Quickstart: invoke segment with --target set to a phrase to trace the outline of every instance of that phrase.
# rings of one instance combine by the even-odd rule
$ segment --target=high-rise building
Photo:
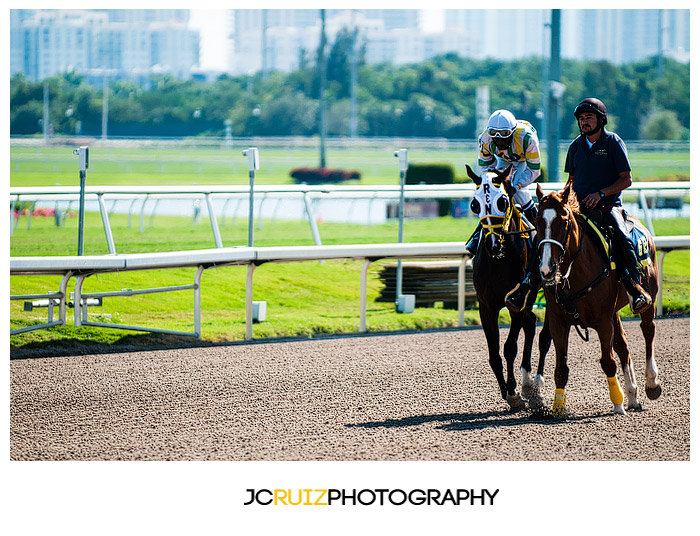
[[[690,10],[610,9],[561,9],[561,57],[580,60],[604,60],[617,64],[635,62],[661,53],[683,61],[689,61],[690,41]],[[486,9],[482,10],[447,10],[445,18],[446,34],[459,29],[474,38],[471,51],[473,58],[516,59],[534,56],[548,56],[551,36],[550,32],[551,10],[523,9],[507,10]]]
[[[22,72],[29,78],[36,81],[57,73],[73,70],[91,76],[101,76],[108,73],[112,76],[138,79],[147,77],[153,72],[167,72],[179,78],[189,77],[199,62],[199,33],[188,28],[189,10],[108,10],[11,10],[11,74]]]
[[[549,11],[533,9],[527,10],[500,10],[496,9],[486,10],[473,10],[445,10],[445,33],[462,32],[472,37],[471,52],[473,58],[480,59],[490,58],[497,59],[517,59],[534,56],[541,56],[543,51],[543,34],[545,22],[549,22]]]
[[[690,17],[689,10],[633,9],[615,10],[562,10],[562,56],[576,59],[597,60],[606,60],[616,64],[633,62],[661,54],[682,61],[689,61],[690,43]]]
[[[277,70],[286,72],[299,68],[302,56],[313,59],[319,46],[321,22],[319,9],[261,10],[233,10],[233,59],[230,69],[234,74],[252,73],[261,70]],[[339,30],[357,28],[361,40],[365,46],[365,60],[369,63],[390,62],[396,64],[419,62],[435,55],[450,52],[469,54],[470,40],[458,30],[448,34],[426,35],[420,32],[420,11],[413,9],[325,9],[327,39],[332,43]]]

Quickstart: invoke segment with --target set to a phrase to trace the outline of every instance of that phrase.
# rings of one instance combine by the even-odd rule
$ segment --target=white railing
[[[241,199],[250,197],[250,187],[246,185],[224,186],[220,185],[197,186],[90,186],[85,189],[86,199],[97,201],[110,254],[117,254],[105,201],[132,200],[128,216],[140,201],[140,228],[144,231],[146,201],[157,199],[186,199],[205,200],[216,247],[223,247],[218,221],[213,205],[213,199]],[[253,196],[261,201],[258,210],[265,199],[298,198],[303,200],[305,212],[316,245],[322,245],[312,201],[318,199],[385,199],[398,200],[400,195],[400,185],[254,185]],[[19,202],[28,202],[33,207],[39,201],[74,202],[79,199],[80,190],[79,186],[51,187],[10,187],[11,234],[19,223],[19,215],[15,215],[15,208]],[[666,181],[634,183],[626,192],[637,193],[640,206],[644,213],[646,225],[654,235],[651,212],[648,208],[647,197],[683,197],[690,189],[690,182],[684,181],[664,182]],[[473,183],[442,185],[408,185],[404,187],[405,199],[467,199],[474,196],[475,187]],[[564,183],[539,183],[545,191],[562,190]],[[31,224],[31,208],[27,225]],[[533,194],[535,185],[528,187]]]
[[[222,266],[247,265],[246,290],[246,340],[253,339],[253,273],[258,265],[271,262],[287,262],[338,259],[362,259],[359,313],[359,332],[367,332],[367,278],[369,265],[378,259],[435,258],[461,258],[458,275],[458,326],[464,327],[466,266],[468,262],[463,241],[437,243],[402,243],[323,246],[251,247],[220,248],[204,250],[143,254],[47,257],[10,257],[10,275],[19,276],[51,275],[62,276],[59,291],[42,294],[9,296],[11,300],[34,300],[42,298],[48,300],[49,313],[48,322],[11,331],[12,334],[58,325],[66,325],[66,311],[68,303],[68,283],[71,278],[76,278],[73,300],[75,328],[82,325],[179,334],[201,338],[201,277],[204,270]],[[156,328],[94,322],[88,321],[89,300],[99,300],[106,297],[177,291],[194,290],[194,332],[178,332]],[[126,271],[196,267],[193,285],[94,293],[85,293],[82,289],[85,279],[96,274]],[[690,235],[656,237],[660,283],[656,313],[662,315],[663,279],[663,262],[665,254],[673,249],[690,249]],[[59,307],[58,320],[53,320],[53,307]]]

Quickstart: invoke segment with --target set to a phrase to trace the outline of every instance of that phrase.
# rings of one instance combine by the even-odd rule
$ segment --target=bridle
[[[569,212],[569,217],[566,223],[564,235],[563,243],[553,238],[543,238],[538,241],[538,252],[541,257],[541,248],[546,244],[552,244],[558,246],[562,252],[559,258],[554,264],[554,275],[550,281],[543,281],[544,286],[551,286],[563,282],[567,282],[574,262],[580,253],[583,245],[583,239],[579,248],[571,261],[566,273],[557,278],[561,273],[560,267],[564,261],[570,241],[570,237],[573,227],[571,221],[574,217],[573,213]],[[539,207],[541,212],[544,210],[544,207]]]
[[[508,231],[514,217],[515,211],[512,200],[508,195],[508,204],[504,216],[489,215],[483,216],[480,220],[482,227],[485,231],[484,236],[484,240],[491,234],[496,235],[498,241],[501,247],[504,245],[506,236],[513,235],[519,235],[524,239],[528,238],[530,234],[534,232],[535,228],[524,229],[519,225],[521,228],[514,231]]]

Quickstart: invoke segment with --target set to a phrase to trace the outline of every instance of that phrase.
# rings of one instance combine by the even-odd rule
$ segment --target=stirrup
[[[653,300],[646,290],[639,284],[628,280],[626,281],[629,286],[630,287],[625,289],[630,297],[630,308],[633,314],[639,314],[645,311],[653,305]]]
[[[632,298],[632,305],[631,309],[633,314],[640,314],[644,312],[653,305],[651,298],[645,291],[641,292]]]
[[[524,311],[527,303],[527,300],[532,289],[532,285],[524,282],[518,284],[505,296],[505,306],[512,312],[519,313]]]

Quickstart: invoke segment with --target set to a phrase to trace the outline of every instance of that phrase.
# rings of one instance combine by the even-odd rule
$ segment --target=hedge
[[[444,163],[410,163],[406,173],[406,184],[450,184],[454,183],[455,173],[452,165]]]
[[[336,183],[351,180],[360,180],[361,176],[360,172],[355,170],[348,170],[324,168],[295,168],[290,172],[290,176],[294,179],[297,184],[319,184]]]

